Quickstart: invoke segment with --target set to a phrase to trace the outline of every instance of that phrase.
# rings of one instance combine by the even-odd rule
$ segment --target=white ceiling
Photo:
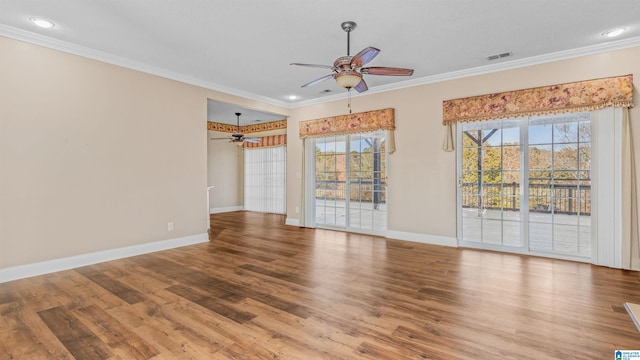
[[[337,57],[346,55],[346,33],[339,27],[342,22],[352,20],[358,25],[351,35],[351,55],[368,46],[375,46],[383,51],[368,65],[414,68],[413,77],[400,77],[364,75],[371,92],[418,84],[475,71],[482,71],[550,60],[609,49],[640,45],[640,0],[483,0],[325,0],[321,1],[301,0],[153,0],[0,0],[0,34],[44,45],[214,89],[286,107],[295,107],[344,96],[346,92],[331,79],[305,89],[299,86],[330,72],[324,69],[289,66],[291,62],[331,65]],[[39,29],[29,22],[30,15],[46,18],[57,24],[53,29]],[[613,40],[602,36],[603,31],[625,26],[627,32]],[[511,51],[514,56],[489,62],[487,56]],[[233,112],[247,109],[226,109],[235,124]],[[289,94],[298,96],[297,100],[288,100]]]

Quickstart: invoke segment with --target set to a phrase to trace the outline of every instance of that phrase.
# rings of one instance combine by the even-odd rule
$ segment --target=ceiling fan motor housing
[[[344,56],[337,58],[334,62],[333,67],[336,72],[339,72],[343,70],[352,69],[351,64],[352,56]]]
[[[335,78],[339,85],[346,88],[353,88],[362,80],[362,76],[351,62],[353,56],[344,56],[337,58],[333,65],[333,69],[336,73]]]

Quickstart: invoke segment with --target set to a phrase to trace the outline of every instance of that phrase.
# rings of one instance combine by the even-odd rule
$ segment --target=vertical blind
[[[246,149],[244,151],[244,206],[245,210],[270,213],[282,214],[286,213],[286,146],[279,146],[277,147]]]

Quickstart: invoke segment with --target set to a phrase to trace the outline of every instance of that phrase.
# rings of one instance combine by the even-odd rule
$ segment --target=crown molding
[[[171,71],[129,59],[93,49],[2,24],[0,24],[0,35],[5,37],[57,50],[146,73],[220,92],[284,108],[291,109],[330,102],[347,98],[347,92],[293,103],[280,100],[201,80],[188,75]],[[640,46],[640,37],[630,38],[577,48],[548,54],[456,71],[413,79],[375,87],[370,89],[364,94],[353,93],[352,97],[365,96],[422,85],[525,67],[623,49]]]
[[[468,77],[481,75],[542,64],[613,51],[640,46],[640,37],[631,38],[573,49],[542,55],[472,68],[403,81],[371,88],[365,94],[370,95],[417,86]],[[335,94],[330,96],[298,102],[291,104],[290,108],[297,108],[324,103],[347,98],[347,92],[340,94]],[[364,96],[364,94],[359,94],[355,96]],[[351,94],[353,99],[355,94]]]
[[[268,104],[285,108],[290,108],[290,103],[283,101],[210,82],[203,81],[188,75],[153,66],[151,65],[97,50],[87,47],[56,39],[2,24],[0,24],[0,36],[2,36],[72,54],[111,64],[165,78],[208,89]]]

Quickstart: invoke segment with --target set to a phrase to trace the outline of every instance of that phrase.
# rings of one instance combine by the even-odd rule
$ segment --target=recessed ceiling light
[[[287,99],[292,100],[296,100],[298,97],[295,95],[291,95],[287,97],[289,98]]]
[[[611,38],[616,37],[622,34],[625,30],[625,28],[617,28],[605,32],[602,34],[603,36]]]
[[[49,28],[53,28],[55,25],[54,23],[48,20],[41,18],[36,17],[32,17],[28,19],[34,24],[39,27],[49,29]]]

